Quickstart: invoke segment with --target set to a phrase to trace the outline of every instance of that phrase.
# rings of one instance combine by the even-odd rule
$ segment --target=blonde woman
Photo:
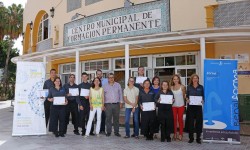
[[[185,98],[186,90],[184,85],[182,85],[181,81],[180,76],[176,74],[175,76],[174,74],[171,80],[171,89],[174,95],[175,99],[175,100],[172,106],[173,113],[174,119],[174,133],[173,140],[175,140],[177,139],[181,141],[183,137],[183,116],[185,109],[185,104],[184,100]],[[177,122],[179,125],[179,135],[177,138]]]

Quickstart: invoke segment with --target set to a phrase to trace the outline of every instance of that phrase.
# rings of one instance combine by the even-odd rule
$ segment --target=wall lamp
[[[53,19],[54,15],[55,9],[53,6],[50,10],[50,15]]]

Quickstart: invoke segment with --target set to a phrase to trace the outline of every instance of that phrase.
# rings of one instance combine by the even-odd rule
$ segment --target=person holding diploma
[[[63,87],[65,90],[67,95],[66,97],[68,101],[68,105],[66,106],[65,125],[65,135],[67,132],[67,127],[69,123],[69,118],[71,113],[72,119],[72,123],[74,126],[74,134],[79,135],[80,135],[79,132],[78,128],[79,124],[78,105],[76,101],[77,97],[79,96],[78,85],[75,84],[75,76],[74,74],[70,74],[69,77],[69,83],[65,83]]]
[[[156,76],[152,79],[152,84],[151,89],[154,91],[155,95],[159,93],[160,89],[160,78]],[[154,129],[155,129],[154,134],[154,138],[157,138],[157,133],[159,133],[159,122],[157,114],[158,115],[156,112],[155,126]],[[158,108],[157,106],[156,108]],[[157,113],[157,110],[156,111]]]
[[[129,125],[130,120],[131,112],[135,115],[133,118],[134,119],[135,127],[134,132],[136,140],[137,139],[139,139],[139,128],[138,111],[139,111],[138,104],[139,89],[133,85],[135,81],[133,77],[130,77],[128,81],[128,88],[127,86],[124,90],[124,94],[125,108],[125,124],[126,136],[123,138],[129,138],[130,136],[130,123]]]
[[[204,101],[204,90],[203,86],[199,84],[199,76],[195,74],[194,74],[190,77],[189,84],[187,87],[187,92],[186,97],[187,95],[186,102],[188,103],[187,114],[188,118],[188,123],[189,139],[188,143],[192,143],[194,140],[194,133],[196,130],[196,142],[200,144],[201,144],[201,137],[203,122],[203,116],[202,105],[192,105],[189,103],[193,100],[189,98],[192,97],[190,96],[195,97],[202,99],[201,102],[201,103],[205,102]]]
[[[139,68],[138,66],[138,76],[134,78],[135,82],[134,86],[138,88],[139,90],[143,90],[143,83],[145,80],[149,80],[149,79],[148,77],[144,77],[144,67],[140,66]],[[139,129],[141,126],[141,111],[139,108],[138,116],[139,124]],[[134,113],[133,116],[133,127],[135,130],[134,119]],[[131,136],[131,137],[135,137],[135,133],[134,132]],[[151,86],[151,83],[150,84]]]
[[[173,117],[172,104],[174,101],[173,92],[170,90],[169,83],[168,81],[163,81],[161,84],[161,89],[157,95],[156,93],[155,100],[156,101],[158,108],[158,117],[161,127],[161,142],[164,142],[166,138],[167,140],[167,142],[171,142],[171,139],[170,134],[173,133],[173,126],[174,128],[173,121]],[[172,103],[164,103],[163,100],[163,96],[164,96],[166,95],[170,96],[171,100],[169,101]]]
[[[153,90],[151,89],[150,88],[150,82],[149,80],[145,80],[143,83],[143,90],[140,90],[139,95],[139,102],[142,113],[141,111],[141,130],[142,134],[146,137],[146,140],[153,140],[154,128],[154,123],[156,115],[155,108],[155,101],[154,99],[155,95]]]
[[[99,136],[101,121],[101,114],[103,109],[104,111],[104,91],[102,87],[101,80],[97,77],[93,79],[92,86],[90,89],[90,95],[89,93],[90,102],[90,112],[89,119],[87,124],[87,128],[85,136],[86,139],[88,137],[90,132],[93,120],[96,113],[97,113],[96,133],[97,136]]]
[[[56,77],[54,81],[54,87],[51,87],[49,91],[48,100],[49,101],[51,102],[50,111],[50,118],[49,127],[49,131],[54,133],[55,137],[60,137],[58,136],[64,137],[65,124],[65,120],[66,106],[68,102],[66,98],[66,93],[64,88],[62,88],[61,83],[61,79],[58,77]],[[59,131],[58,128],[58,121],[59,123]]]
[[[48,89],[48,90],[52,87],[54,87],[54,80],[56,76],[56,71],[55,69],[51,69],[50,72],[50,78],[44,82],[43,89]],[[44,102],[44,109],[45,113],[46,127],[47,127],[49,120],[50,116],[50,112],[51,102],[47,100],[49,99],[47,97]],[[44,98],[43,96],[42,98]]]
[[[177,138],[177,121],[178,121],[179,127],[179,133],[178,140],[182,141],[183,135],[183,116],[185,109],[185,105],[184,98],[185,100],[186,89],[184,85],[182,85],[181,81],[180,76],[176,74],[175,76],[174,74],[171,80],[171,89],[174,95],[175,99],[175,100],[172,106],[174,119],[174,131],[173,140],[176,140]],[[178,116],[178,120],[177,119]]]
[[[83,72],[81,77],[83,82],[82,83],[78,85],[80,95],[79,96],[77,99],[77,102],[79,106],[80,114],[80,124],[82,128],[82,136],[85,136],[86,132],[86,128],[88,120],[89,120],[90,108],[89,96],[89,92],[84,94],[82,90],[89,91],[91,87],[91,85],[88,81],[88,74],[85,72]],[[91,132],[90,130],[90,135],[94,135],[93,130],[94,130],[94,126],[92,123]],[[83,94],[85,95],[82,95]]]

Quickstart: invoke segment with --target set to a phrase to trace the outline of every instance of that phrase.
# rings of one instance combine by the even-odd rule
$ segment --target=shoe
[[[57,133],[53,134],[56,136],[54,137],[59,137],[59,134]]]
[[[193,143],[193,141],[195,140],[191,139],[187,142],[189,143]]]
[[[107,133],[106,135],[108,138],[111,134],[112,133]]]
[[[98,134],[95,135],[98,137],[100,137],[100,135]]]
[[[130,138],[130,136],[124,136],[125,139]]]
[[[199,144],[201,144],[201,139],[196,139],[196,142]]]
[[[167,142],[171,142],[171,138],[167,138]]]
[[[80,135],[81,134],[77,131],[74,131],[75,136],[76,135]]]
[[[106,132],[105,131],[101,131],[100,134],[106,135]]]
[[[158,138],[156,132],[153,137],[155,139],[157,139]]]
[[[181,135],[179,135],[178,140],[181,141],[182,141],[183,136]]]
[[[172,138],[173,141],[176,141],[177,137],[177,135],[175,133]]]
[[[139,139],[139,136],[135,136],[135,139]]]
[[[85,136],[85,133],[80,134],[83,136]]]
[[[90,136],[87,135],[85,135],[84,138],[86,139]]]
[[[120,137],[122,136],[118,133],[115,133],[115,136]]]
[[[61,134],[58,136],[65,137],[65,135],[63,134]]]
[[[91,137],[92,136],[96,135],[94,133],[90,133]]]
[[[131,137],[135,137],[135,134],[132,134]]]

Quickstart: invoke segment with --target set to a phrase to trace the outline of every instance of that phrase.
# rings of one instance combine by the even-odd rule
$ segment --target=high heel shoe
[[[172,138],[173,141],[176,141],[177,137],[177,135],[175,133]]]
[[[183,136],[181,135],[179,135],[178,140],[181,141],[182,141]]]

